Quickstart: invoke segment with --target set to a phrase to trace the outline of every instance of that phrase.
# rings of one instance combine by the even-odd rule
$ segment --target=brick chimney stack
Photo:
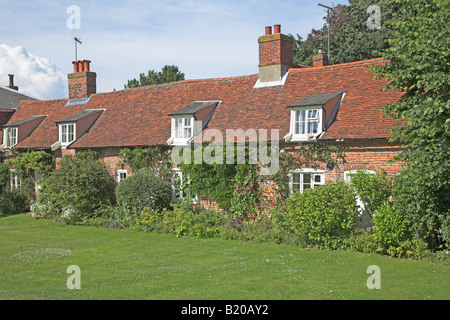
[[[8,88],[12,89],[17,91],[18,90],[18,86],[15,86],[14,83],[14,75],[12,74],[8,74],[9,78],[9,84]]]
[[[263,82],[280,81],[281,79],[290,67],[297,67],[293,62],[293,39],[290,37],[281,33],[281,25],[274,25],[274,32],[272,35],[272,27],[269,26],[265,28],[265,34],[258,39],[259,47],[259,80]]]
[[[96,93],[96,73],[90,71],[90,60],[84,60],[82,61],[73,61],[74,72],[68,75],[69,97],[70,100],[81,99],[87,99],[91,95]]]
[[[319,50],[319,52],[317,55],[313,56],[313,66],[314,68],[318,67],[322,67],[327,65],[329,64],[328,59],[328,58],[323,52],[322,54],[322,50]]]

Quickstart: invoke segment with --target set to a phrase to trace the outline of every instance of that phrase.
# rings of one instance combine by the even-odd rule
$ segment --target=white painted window
[[[20,178],[17,174],[15,169],[11,169],[10,172],[10,189],[16,189],[21,187],[21,182]]]
[[[315,169],[297,169],[293,170],[289,173],[290,177],[290,189],[292,195],[297,192],[302,193],[308,189],[313,189],[325,183],[324,171]]]
[[[9,127],[4,129],[4,145],[8,148],[14,147],[18,142],[17,138],[18,136],[18,128],[16,127]]]
[[[75,141],[76,135],[76,127],[75,123],[64,123],[59,125],[59,133],[61,144],[61,146],[66,146]]]
[[[192,197],[195,203],[196,199],[197,201],[197,196],[195,195],[191,195],[189,188],[185,189],[184,188],[190,183],[189,179],[186,181],[184,181],[184,176],[182,172],[179,168],[175,168],[173,169],[172,170],[172,176],[173,196],[173,200],[172,202],[176,203],[180,203],[184,198],[188,197]],[[183,184],[186,182],[186,185]]]
[[[172,120],[172,126],[174,141],[175,144],[180,143],[185,143],[190,139],[193,137],[194,129],[194,118],[190,116],[188,117],[173,117]]]
[[[123,181],[127,178],[128,174],[127,170],[125,169],[120,169],[118,170],[117,171],[117,182],[119,183]]]
[[[322,108],[318,107],[316,108],[298,108],[291,110],[291,126],[292,140],[307,140],[315,137],[322,133],[322,123],[323,113]]]

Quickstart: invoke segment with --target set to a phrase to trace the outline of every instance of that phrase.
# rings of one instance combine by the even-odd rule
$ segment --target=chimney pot
[[[8,74],[9,78],[9,86],[12,87],[14,86],[14,75],[12,74]]]
[[[74,61],[72,62],[74,66],[74,73],[78,73],[79,71],[79,66],[77,61]]]
[[[89,72],[90,70],[90,62],[92,61],[88,60],[84,60],[83,62],[84,66],[84,71],[85,71]]]
[[[268,35],[272,34],[272,27],[270,26],[266,26],[265,29],[265,34]]]
[[[274,25],[274,34],[282,33],[281,32],[281,25],[277,24],[278,25]]]
[[[78,63],[78,72],[82,72],[86,70],[84,70],[84,65],[83,61],[79,60]]]
[[[73,61],[74,69],[74,73],[68,75],[69,98],[70,100],[83,99],[87,99],[91,95],[96,93],[96,73],[90,71],[90,60],[81,60],[77,61]]]
[[[18,90],[18,87],[14,85],[14,75],[12,74],[8,74],[9,78],[9,86],[7,86],[11,89]]]

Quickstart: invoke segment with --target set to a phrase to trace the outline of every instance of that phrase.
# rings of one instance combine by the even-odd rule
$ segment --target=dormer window
[[[9,127],[4,129],[4,144],[6,148],[10,148],[15,146],[17,144],[18,140],[17,141],[18,133],[18,127]]]
[[[288,134],[284,137],[286,141],[304,141],[313,140],[321,136],[330,126],[336,117],[340,105],[345,95],[344,91],[335,93],[329,93],[312,95],[289,106],[291,113],[290,130]]]
[[[30,136],[33,132],[46,117],[46,115],[38,115],[12,122],[3,126],[3,144],[0,148],[10,148],[14,147],[19,144],[25,139]]]
[[[75,141],[76,125],[75,123],[64,123],[59,125],[59,134],[60,138],[59,139],[61,142],[61,146],[66,146]]]
[[[220,103],[220,101],[196,101],[170,114],[171,118],[171,136],[167,141],[167,145],[185,145],[187,144],[206,127],[214,112]]]
[[[56,143],[52,145],[52,151],[56,150],[60,147],[67,147],[83,136],[92,127],[95,122],[100,116],[105,109],[88,109],[79,113],[57,122],[59,130],[59,139]]]

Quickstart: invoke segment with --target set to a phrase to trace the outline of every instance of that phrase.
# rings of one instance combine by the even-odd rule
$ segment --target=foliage
[[[133,88],[151,85],[167,83],[179,81],[186,79],[184,73],[181,73],[178,67],[173,65],[166,65],[160,70],[162,71],[157,72],[153,70],[149,70],[146,75],[145,73],[141,73],[138,80],[136,79],[128,80],[127,84],[123,86],[125,89],[129,88]]]
[[[392,37],[393,27],[385,22],[398,15],[399,10],[402,5],[400,2],[394,3],[390,0],[349,0],[349,5],[337,5],[323,18],[327,23],[320,29],[312,29],[304,41],[298,34],[294,44],[294,51],[295,63],[312,66],[312,57],[320,47],[330,57],[331,63],[336,64],[375,58],[380,56],[378,52],[389,47],[388,38]],[[371,5],[377,5],[380,9],[380,28],[369,28],[366,23],[371,17],[371,13],[367,11]],[[328,52],[328,26],[330,29],[330,52]]]
[[[118,204],[122,206],[127,205],[138,208],[140,210],[147,208],[155,210],[161,210],[169,207],[172,199],[172,188],[171,183],[163,180],[154,172],[152,168],[142,168],[133,175],[129,177],[118,185],[117,186],[115,191]]]
[[[3,163],[0,163],[0,194],[4,192],[3,191],[7,190],[8,180],[9,182],[10,177],[10,173],[9,169],[7,165]]]
[[[374,224],[373,229],[374,238],[382,245],[388,247],[397,247],[404,241],[409,240],[408,227],[407,222],[404,216],[394,203],[387,201],[376,210],[372,219]]]
[[[24,213],[29,211],[29,204],[28,197],[19,189],[7,190],[7,189],[0,193],[0,216],[4,215],[8,215]]]
[[[346,183],[341,181],[326,184],[317,188],[305,190],[303,194],[297,193],[291,198],[287,200],[287,218],[291,225],[294,233],[298,236],[304,238],[307,243],[322,248],[338,248],[342,246],[345,239],[349,237],[357,222],[358,212],[355,200],[355,195],[353,189]]]
[[[319,168],[324,166],[327,164],[331,164],[337,168],[345,160],[345,155],[340,145],[336,145],[317,143],[304,143],[294,150],[286,149],[281,149],[279,156],[279,170],[272,178],[277,186],[275,197],[277,202],[285,202],[291,194],[290,189],[290,172],[295,169],[304,168]]]
[[[355,188],[356,192],[364,206],[364,213],[372,216],[376,209],[381,206],[390,195],[391,195],[392,181],[388,179],[384,173],[370,174],[364,169],[355,171],[357,172],[351,175],[351,185]]]
[[[113,178],[111,177],[105,164],[98,158],[97,154],[90,152],[81,152],[74,156],[70,155],[65,155],[58,163],[59,169],[53,171],[47,176],[42,179],[41,188],[38,193],[37,202],[33,209],[38,216],[46,216],[60,220],[62,214],[64,220],[71,223],[79,222],[84,218],[92,217],[93,213],[102,205],[115,203],[114,193],[115,185]]]
[[[136,172],[141,169],[146,167],[151,168],[161,177],[165,180],[170,181],[172,173],[171,169],[171,165],[168,165],[170,157],[170,151],[169,147],[153,146],[155,147],[143,148],[126,148],[121,150],[120,153],[121,164],[128,165],[133,172]]]
[[[407,163],[407,174],[399,179],[394,191],[400,195],[399,200],[407,208],[405,212],[421,237],[427,241],[433,249],[448,242],[450,203],[449,199],[450,189],[450,97],[449,89],[450,79],[450,50],[448,21],[450,20],[450,5],[449,1],[433,0],[408,0],[406,1],[394,1],[393,4],[403,4],[402,19],[394,19],[388,23],[394,27],[395,33],[389,41],[390,47],[382,52],[387,61],[386,65],[371,68],[378,76],[390,82],[385,90],[397,90],[403,92],[402,98],[397,102],[386,106],[383,110],[386,116],[401,120],[401,125],[394,130],[391,141],[398,141],[407,148],[397,159]],[[409,204],[406,199],[413,200]]]
[[[234,215],[247,216],[247,210],[253,210],[260,196],[258,188],[258,164],[250,164],[249,157],[249,145],[241,146],[223,144],[217,148],[222,148],[221,158],[217,155],[217,160],[212,163],[207,163],[203,160],[200,164],[195,161],[196,157],[199,153],[204,154],[209,151],[204,151],[210,146],[203,146],[191,152],[192,161],[182,163],[181,168],[183,174],[189,176],[190,182],[189,188],[192,193],[200,197],[207,197],[218,203],[220,208],[231,212]],[[235,162],[231,164],[227,162],[227,150],[233,150]],[[237,154],[242,151],[244,155],[244,160],[243,164],[238,163],[237,158]],[[215,157],[215,149],[210,153]]]
[[[19,169],[23,171],[32,170],[41,174],[47,174],[55,168],[55,161],[54,156],[50,153],[43,151],[33,151],[29,152],[23,152],[19,153],[12,158],[8,163],[10,168]]]
[[[416,234],[427,243],[430,249],[444,249],[450,247],[450,204],[449,193],[445,192],[445,188],[438,188],[432,185],[423,185],[420,178],[414,169],[408,168],[400,173],[394,180],[393,191],[393,196],[396,202],[397,206],[403,213],[410,227],[410,232]]]

